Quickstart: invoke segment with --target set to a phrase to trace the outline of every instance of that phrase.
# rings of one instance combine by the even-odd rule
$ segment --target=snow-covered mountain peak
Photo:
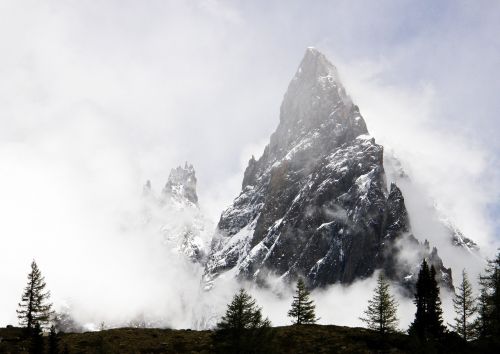
[[[310,47],[306,51],[304,56],[288,88],[283,105],[289,100],[293,100],[302,97],[306,100],[311,100],[310,103],[314,105],[319,104],[318,100],[327,100],[326,104],[333,104],[334,106],[341,102],[348,105],[353,104],[347,95],[341,82],[336,68],[326,57],[326,56],[314,48]]]
[[[323,54],[313,47],[308,47],[293,80],[298,80],[302,79],[314,81],[317,81],[328,77],[330,83],[338,81],[338,75],[337,71],[335,67]]]
[[[271,165],[284,158],[289,159],[295,154],[308,150],[314,146],[333,145],[337,146],[343,143],[354,139],[360,135],[368,133],[364,120],[360,114],[357,106],[353,105],[338,77],[336,68],[328,61],[324,55],[315,49],[309,48],[306,52],[296,73],[289,85],[280,108],[280,119],[278,127],[271,137],[269,145],[265,152],[262,160]]]
[[[279,124],[263,154],[258,160],[252,157],[244,174],[241,193],[221,215],[205,269],[205,280],[208,288],[213,285],[216,278],[225,273],[233,276],[265,283],[268,275],[276,275],[282,279],[292,280],[299,276],[303,276],[312,287],[320,287],[337,282],[348,284],[360,278],[371,276],[376,269],[383,269],[391,278],[411,288],[413,284],[405,281],[418,265],[422,257],[429,253],[413,235],[402,192],[393,183],[388,192],[383,160],[383,149],[368,132],[364,119],[345,91],[335,68],[324,55],[314,48],[308,48],[295,75],[290,83],[281,105]],[[443,281],[448,288],[452,288],[450,272],[435,254],[433,263],[444,274]],[[414,250],[417,254],[410,262],[401,248]]]
[[[147,181],[143,188],[144,212],[145,227],[155,232],[159,232],[162,236],[163,241],[167,248],[174,253],[195,262],[202,262],[208,249],[213,228],[212,222],[204,215],[198,204],[198,198],[196,192],[196,185],[197,181],[194,167],[186,162],[184,167],[180,166],[172,169],[169,175],[168,180],[159,197],[155,196],[152,190],[151,182]]]
[[[198,206],[198,199],[196,191],[196,185],[197,181],[195,173],[194,167],[186,162],[184,166],[185,167],[179,166],[171,170],[168,180],[162,192],[162,196],[167,204],[169,199],[175,202],[188,202]]]

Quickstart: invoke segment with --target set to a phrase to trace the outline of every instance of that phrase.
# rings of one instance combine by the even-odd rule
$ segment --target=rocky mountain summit
[[[232,276],[256,281],[265,284],[270,275],[290,280],[303,275],[311,287],[320,287],[339,282],[345,284],[372,275],[375,270],[383,268],[391,278],[411,288],[422,257],[427,257],[435,266],[441,282],[452,289],[451,270],[444,267],[435,248],[431,250],[428,243],[420,242],[413,234],[403,195],[395,183],[388,184],[384,169],[383,148],[370,135],[359,109],[347,94],[341,83],[336,69],[323,54],[313,48],[308,48],[302,61],[286,92],[280,110],[280,122],[259,160],[252,156],[244,174],[241,193],[222,214],[212,242],[204,277],[209,288],[219,276]]]
[[[183,255],[195,262],[203,262],[206,255],[213,229],[212,223],[207,219],[199,208],[196,187],[197,180],[194,167],[186,162],[184,167],[179,166],[171,170],[166,184],[158,197],[153,194],[150,180],[146,182],[143,191],[145,203],[145,221],[147,225],[156,229],[162,234],[164,242],[172,252]]]
[[[191,203],[194,205],[198,205],[198,198],[196,190],[196,185],[197,181],[195,173],[194,167],[186,162],[184,167],[179,166],[176,168],[171,170],[168,180],[162,192],[162,202],[166,203],[174,201],[186,204]]]

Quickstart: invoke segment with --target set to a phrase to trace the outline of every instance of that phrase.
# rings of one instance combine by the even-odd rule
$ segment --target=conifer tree
[[[436,279],[436,272],[435,268],[432,264],[430,268],[429,287],[428,312],[428,323],[429,333],[435,338],[439,338],[444,334],[446,329],[443,323],[441,303],[440,294],[440,289]]]
[[[367,324],[368,328],[375,330],[382,334],[393,332],[397,332],[397,325],[399,321],[397,317],[397,302],[394,297],[390,293],[389,288],[389,284],[381,272],[378,277],[377,286],[375,289],[375,293],[372,299],[368,301],[368,308],[364,311],[365,317],[361,317],[360,319]]]
[[[484,338],[488,336],[489,328],[489,298],[488,289],[484,281],[480,275],[479,283],[481,287],[478,299],[477,311],[478,315],[475,322],[475,329],[476,333],[479,338]]]
[[[314,324],[317,320],[315,314],[315,308],[314,301],[310,299],[310,292],[306,288],[305,284],[302,278],[298,278],[296,286],[296,294],[293,298],[291,308],[288,313],[288,316],[292,318],[292,322],[297,325],[306,324]]]
[[[436,274],[434,266],[429,267],[425,259],[424,259],[421,266],[416,284],[415,303],[417,308],[414,320],[409,329],[409,333],[416,335],[421,338],[439,338],[444,334],[445,328],[443,324],[442,316],[441,301],[439,295],[439,287],[435,278]]]
[[[271,323],[267,318],[263,319],[261,308],[257,306],[255,300],[243,289],[241,289],[233,298],[231,302],[228,306],[225,314],[217,325],[215,335],[218,352],[227,353],[262,353],[266,351],[267,339]]]
[[[53,313],[51,310],[52,304],[48,302],[50,295],[50,291],[45,291],[46,283],[35,261],[33,259],[31,266],[31,271],[28,275],[28,283],[22,295],[22,298],[17,311],[19,322],[21,326],[24,326],[30,330],[34,328],[37,324],[41,327],[46,326],[49,322]]]
[[[420,337],[424,337],[425,333],[424,332],[426,328],[426,323],[427,303],[430,272],[427,263],[424,258],[418,276],[416,284],[416,290],[414,302],[416,306],[415,318],[409,329],[409,334],[415,334]]]
[[[475,325],[473,318],[477,311],[476,300],[473,294],[472,287],[468,279],[465,269],[462,272],[462,281],[458,287],[458,291],[453,300],[453,304],[456,315],[455,320],[455,324],[451,325],[454,331],[460,335],[466,341],[473,339],[475,336]]]
[[[268,319],[263,320],[261,310],[256,304],[255,300],[243,289],[240,289],[239,293],[235,295],[229,305],[225,314],[217,325],[217,329],[236,329],[240,330],[245,329],[249,329],[271,325]]]
[[[494,260],[490,260],[485,271],[485,274],[480,276],[480,283],[481,287],[479,299],[478,314],[478,318],[476,322],[476,326],[479,336],[483,338],[487,337],[500,338],[500,251]]]

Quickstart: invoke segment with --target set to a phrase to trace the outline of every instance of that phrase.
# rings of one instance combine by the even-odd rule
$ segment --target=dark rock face
[[[243,278],[264,282],[269,274],[292,280],[298,276],[304,276],[312,287],[319,287],[336,282],[349,283],[357,279],[370,276],[376,269],[384,268],[393,279],[408,284],[415,269],[414,262],[401,262],[399,255],[403,243],[408,243],[425,253],[425,248],[411,234],[411,227],[401,191],[393,184],[388,192],[383,163],[383,148],[369,135],[365,122],[358,109],[346,94],[334,66],[317,50],[309,47],[285,95],[280,111],[280,122],[261,158],[257,160],[252,156],[244,175],[241,193],[229,208],[222,213],[206,266],[205,279],[209,284],[219,275],[225,272]]]

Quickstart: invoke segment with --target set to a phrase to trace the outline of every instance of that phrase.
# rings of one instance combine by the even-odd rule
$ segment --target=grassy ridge
[[[454,339],[448,341],[444,344],[430,346],[417,342],[409,336],[402,334],[394,334],[381,337],[376,333],[367,329],[344,327],[329,325],[307,325],[297,326],[276,327],[272,329],[272,353],[282,354],[317,353],[429,353],[435,352],[452,353],[463,353],[488,352],[487,347],[472,344],[468,346],[461,342]],[[215,345],[211,331],[176,330],[164,329],[119,328],[96,332],[58,334],[61,352],[66,346],[70,354],[93,353],[214,353]],[[24,337],[24,331],[19,328],[0,328],[0,353],[11,353],[20,354],[29,352],[30,341]]]

